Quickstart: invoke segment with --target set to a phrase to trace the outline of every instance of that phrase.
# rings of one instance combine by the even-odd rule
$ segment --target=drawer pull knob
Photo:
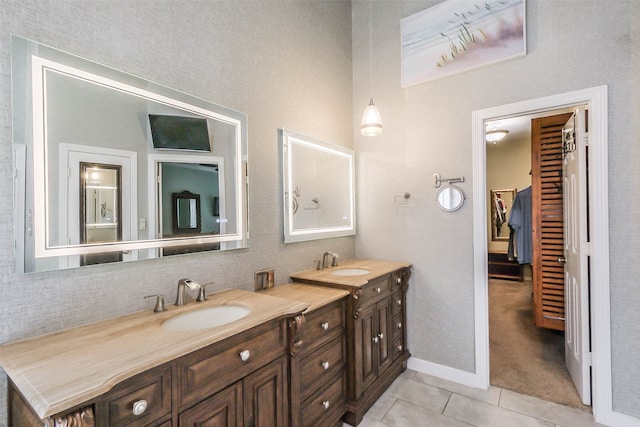
[[[141,415],[146,411],[148,404],[146,400],[142,399],[137,401],[133,403],[133,409],[132,411],[135,416],[137,416]]]
[[[328,322],[324,322],[321,324],[321,328],[325,331],[329,329],[329,324]]]
[[[380,292],[381,294],[381,289],[380,287],[376,287],[375,290],[375,292],[379,294]]]
[[[402,323],[400,322],[397,323],[397,328],[400,329],[402,329]]]
[[[376,336],[373,338],[373,342],[377,344],[379,340],[379,338],[380,337]]]
[[[325,410],[330,408],[330,402],[327,400],[326,400],[322,402],[322,405]]]
[[[400,284],[402,283],[402,279],[401,277],[397,277],[396,279],[396,283]]]
[[[241,351],[239,354],[242,361],[245,362],[248,360],[249,360],[251,354],[249,350],[243,350],[245,351]]]
[[[397,299],[396,302],[397,305],[400,306],[402,305],[402,301],[401,299]]]
[[[321,365],[324,370],[328,370],[330,366],[330,363],[327,361],[325,361],[321,363]]]
[[[403,346],[402,345],[398,345],[396,348],[399,352],[403,350]]]

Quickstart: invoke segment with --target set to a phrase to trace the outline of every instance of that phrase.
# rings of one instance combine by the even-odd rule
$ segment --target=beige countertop
[[[316,281],[356,287],[360,287],[366,285],[371,280],[401,268],[411,267],[411,263],[362,259],[352,259],[339,262],[339,266],[325,268],[321,270],[312,269],[295,272],[289,276],[293,279]],[[332,274],[339,269],[356,268],[369,270],[369,272],[362,274],[347,276]]]
[[[287,298],[235,289],[230,289],[209,295],[208,301],[199,303],[191,302],[181,308],[167,303],[167,311],[155,314],[151,309],[112,319],[37,337],[6,344],[0,347],[0,364],[11,379],[39,416],[43,419],[103,394],[125,379],[273,319],[294,315],[306,309],[308,304]],[[222,304],[244,305],[252,311],[247,316],[229,324],[204,330],[175,332],[166,330],[160,326],[163,321],[175,315],[196,309]]]
[[[303,284],[293,282],[276,286],[259,291],[265,294],[289,299],[301,302],[308,305],[306,312],[311,312],[327,305],[348,295],[348,291],[339,289]]]

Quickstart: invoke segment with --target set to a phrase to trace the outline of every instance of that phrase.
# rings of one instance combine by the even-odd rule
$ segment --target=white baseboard
[[[408,368],[413,370],[440,378],[474,388],[485,388],[478,376],[476,374],[427,361],[413,357],[408,360]]]
[[[596,419],[597,422],[608,426],[615,427],[640,427],[640,419],[632,417],[628,415],[623,414],[619,412],[611,412],[603,416]]]

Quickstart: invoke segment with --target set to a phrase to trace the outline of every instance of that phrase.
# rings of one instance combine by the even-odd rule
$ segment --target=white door
[[[565,360],[566,366],[584,404],[591,405],[591,367],[589,309],[589,273],[588,268],[589,246],[587,231],[587,196],[588,192],[587,173],[587,153],[586,110],[580,106],[563,129],[563,141],[566,152],[564,156],[563,167],[564,193],[565,267]]]

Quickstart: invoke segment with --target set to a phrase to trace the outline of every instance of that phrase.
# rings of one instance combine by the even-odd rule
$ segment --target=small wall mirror
[[[201,229],[201,223],[200,219],[201,215],[200,199],[200,195],[192,193],[188,191],[184,191],[179,193],[173,193],[172,195],[174,211],[173,220],[173,230],[174,234],[187,233],[200,233]]]
[[[464,202],[464,194],[460,188],[456,186],[452,185],[447,185],[447,186],[440,188],[437,193],[436,198],[438,204],[442,210],[452,212],[450,211],[455,211],[461,208]]]
[[[491,231],[492,241],[509,241],[509,229],[508,224],[509,216],[517,191],[515,188],[508,188],[506,189],[500,189],[490,190],[490,197],[489,199],[491,215]]]
[[[16,269],[20,272],[44,271],[110,262],[140,260],[187,252],[243,248],[248,246],[247,207],[247,118],[245,114],[91,61],[12,35],[12,62],[14,153],[17,174],[15,191]],[[180,196],[173,202],[172,194],[189,190],[194,196]]]
[[[285,243],[352,235],[356,233],[355,208],[355,164],[353,151],[344,147],[320,141],[300,133],[285,129],[279,129],[282,160],[284,219],[284,239]]]

